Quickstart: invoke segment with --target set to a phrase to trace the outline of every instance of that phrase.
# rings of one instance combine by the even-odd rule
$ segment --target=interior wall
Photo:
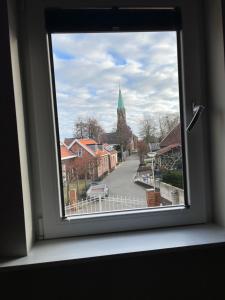
[[[0,211],[5,212],[0,219],[0,255],[25,255],[32,242],[33,235],[29,185],[27,163],[27,159],[24,124],[23,122],[16,124],[16,115],[23,121],[22,96],[22,92],[20,83],[20,72],[18,46],[18,32],[16,31],[15,6],[16,1],[10,1],[2,0],[0,3],[0,34],[1,38],[0,63],[1,76],[0,85],[0,97],[1,101],[0,120],[2,136],[1,159],[1,188]],[[205,0],[206,25],[206,45],[208,49],[207,58],[208,72],[208,81],[210,105],[209,109],[210,113],[211,132],[212,140],[211,144],[212,158],[213,197],[214,209],[214,219],[220,224],[225,226],[225,186],[224,182],[225,174],[225,161],[224,157],[225,149],[225,140],[223,137],[225,129],[225,92],[224,47],[223,24],[221,0]],[[9,37],[7,9],[7,3],[9,4],[10,38]],[[10,42],[11,44],[12,56],[10,56]],[[11,69],[11,61],[13,61],[13,66]],[[20,164],[19,154],[22,158]],[[16,100],[16,105],[14,101],[14,95]],[[19,133],[19,142],[17,135]]]
[[[26,139],[24,108],[25,107],[23,99],[22,87],[21,68],[19,58],[19,29],[18,14],[19,8],[15,0],[9,0],[8,3],[9,21],[10,41],[11,53],[12,69],[14,90],[15,100],[16,113],[19,148],[20,162],[22,185],[23,197],[25,224],[26,233],[27,251],[29,251],[32,245],[33,239],[32,211],[31,204],[30,178],[28,168],[28,155]]]
[[[20,163],[19,154],[18,135],[16,119],[16,114],[14,94],[13,78],[11,62],[10,47],[10,40],[8,24],[7,0],[0,0],[0,35],[1,39],[0,54],[0,97],[1,101],[0,118],[1,142],[0,152],[1,154],[1,176],[0,185],[1,189],[0,202],[0,210],[1,214],[0,223],[0,256],[18,256],[26,255],[27,251],[26,243],[25,226],[23,203],[23,198]]]
[[[225,76],[224,53],[224,36],[223,29],[222,6],[221,0],[206,0],[205,3],[206,38],[207,56],[207,73],[209,106],[208,109],[210,121],[211,137],[211,141],[210,145],[211,149],[212,168],[211,169],[212,189],[213,215],[214,221],[223,226],[225,226],[225,186],[224,182],[225,174],[225,116]]]

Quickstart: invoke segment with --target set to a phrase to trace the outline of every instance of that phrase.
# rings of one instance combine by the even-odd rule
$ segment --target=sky
[[[139,136],[141,124],[144,119],[152,118],[156,119],[161,115],[179,112],[179,99],[176,32],[131,32],[133,33],[90,33],[68,34],[52,34],[53,55],[56,85],[56,93],[60,138],[63,142],[65,137],[73,137],[74,122],[79,118],[84,119],[88,117],[95,117],[106,132],[112,132],[116,126],[117,118],[117,108],[118,94],[120,85],[126,110],[127,122],[135,134]]]

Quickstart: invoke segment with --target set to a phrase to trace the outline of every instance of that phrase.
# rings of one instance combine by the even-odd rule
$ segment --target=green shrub
[[[184,189],[183,188],[183,176],[182,171],[172,170],[173,171],[168,171],[163,173],[162,176],[162,181],[165,183],[169,184],[178,188]]]

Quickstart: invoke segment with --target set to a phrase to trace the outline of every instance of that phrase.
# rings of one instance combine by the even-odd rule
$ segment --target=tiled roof
[[[61,144],[60,147],[61,159],[69,159],[75,157],[77,156],[73,153],[73,152],[68,149],[67,148],[65,144]]]
[[[180,148],[181,146],[181,144],[176,143],[178,144],[173,144],[163,148],[158,151],[157,150],[157,155],[163,155],[171,151],[172,150],[177,149],[175,148]]]
[[[161,142],[160,145],[161,148],[171,146],[169,145],[177,144],[181,144],[181,131],[180,122]]]
[[[99,149],[98,146],[97,142],[95,140],[91,139],[79,139],[79,142],[83,145],[84,145],[90,149],[90,151],[91,151],[97,156],[103,156],[109,154],[109,152],[108,152],[104,149]],[[92,145],[96,145],[96,151],[93,147],[89,147],[90,144],[90,146]]]
[[[97,144],[95,140],[91,139],[77,139],[81,144],[86,145],[93,144]],[[68,146],[70,146],[72,142],[76,140],[76,138],[65,138],[64,143]]]
[[[97,142],[95,140],[91,139],[79,139],[79,142],[82,144],[86,145],[90,145],[97,144]]]
[[[87,151],[94,156],[101,156],[108,155],[109,153],[103,146],[98,144],[94,139],[65,139],[69,144],[70,146],[72,142],[76,143],[75,142],[79,143],[81,147],[83,147]]]
[[[97,151],[95,151],[95,155],[98,156],[102,156],[110,154],[109,153],[109,152],[105,150],[97,149]]]
[[[76,141],[93,155],[96,156],[103,156],[105,155],[117,153],[117,151],[112,148],[113,147],[107,144],[100,145],[93,139],[82,139],[66,138],[63,142],[67,145],[65,146],[70,146],[72,142],[76,142]],[[72,152],[65,147],[66,150],[72,153],[73,154]]]
[[[111,154],[117,153],[117,151],[112,147],[113,146],[106,143],[103,144],[104,149],[110,153]]]

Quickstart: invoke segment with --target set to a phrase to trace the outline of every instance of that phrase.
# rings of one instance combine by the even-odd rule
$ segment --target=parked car
[[[92,182],[86,193],[87,198],[97,198],[101,197],[102,198],[108,197],[109,193],[109,187],[105,184],[100,183],[96,182]]]
[[[101,183],[97,181],[92,181],[89,186],[99,185]]]

